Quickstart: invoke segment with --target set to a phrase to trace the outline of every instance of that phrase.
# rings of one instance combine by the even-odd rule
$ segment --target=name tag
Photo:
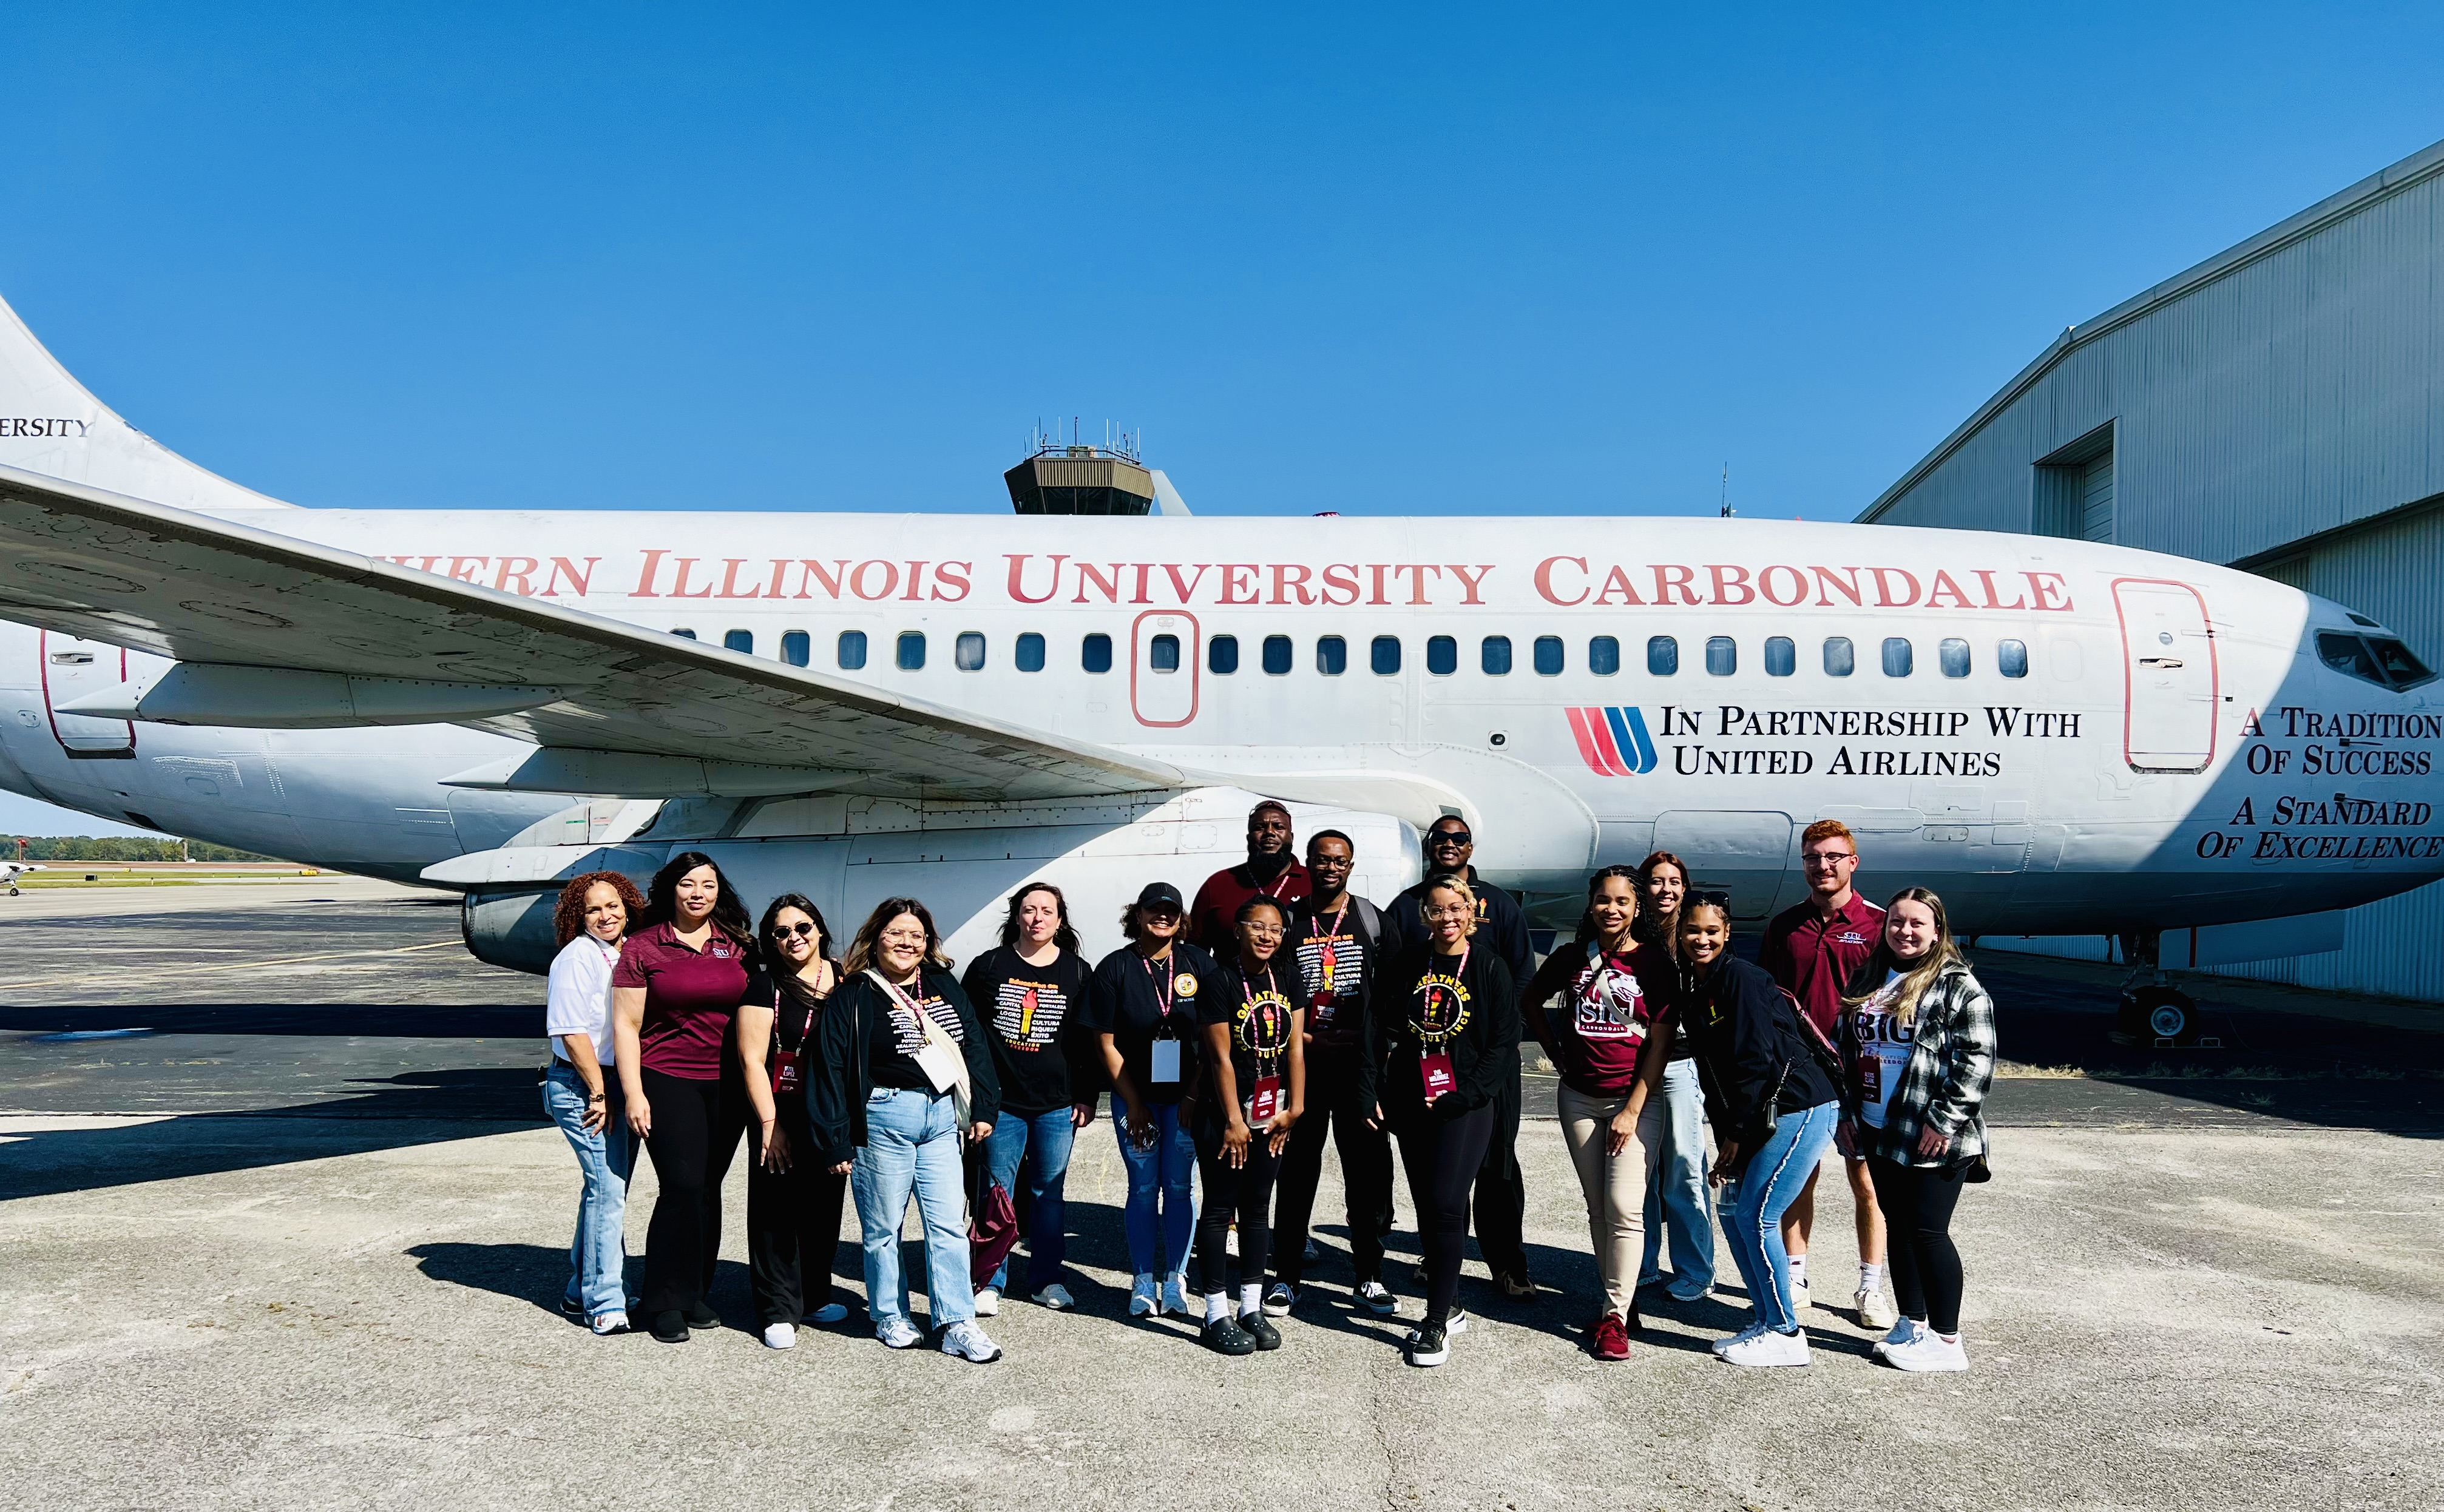
[[[781,1051],[775,1055],[773,1069],[773,1090],[776,1096],[798,1096],[804,1094],[799,1052]]]
[[[1150,1044],[1151,1079],[1157,1083],[1177,1083],[1181,1079],[1181,1042],[1175,1040],[1157,1040]]]
[[[1425,1101],[1430,1106],[1443,1097],[1455,1091],[1456,1079],[1452,1057],[1447,1053],[1421,1054],[1420,1071]]]
[[[1252,1126],[1260,1127],[1269,1123],[1281,1110],[1281,1094],[1280,1081],[1277,1077],[1264,1077],[1257,1080],[1248,1107],[1247,1121]]]
[[[1310,1031],[1328,1029],[1333,1022],[1337,994],[1327,987],[1314,994],[1308,1015],[1308,1027]]]

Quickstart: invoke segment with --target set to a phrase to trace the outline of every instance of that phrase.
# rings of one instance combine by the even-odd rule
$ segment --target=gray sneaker
[[[991,1363],[1002,1357],[1002,1351],[972,1320],[951,1323],[944,1331],[940,1346],[942,1353],[978,1364]]]
[[[923,1342],[923,1334],[905,1318],[895,1318],[876,1325],[876,1337],[887,1347],[896,1350],[905,1350]]]

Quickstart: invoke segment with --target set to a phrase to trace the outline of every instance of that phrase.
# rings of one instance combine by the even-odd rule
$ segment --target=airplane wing
[[[182,665],[141,697],[144,718],[175,715],[194,724],[460,723],[518,737],[539,747],[528,757],[451,778],[461,785],[637,797],[826,791],[983,801],[1099,796],[1188,786],[1182,772],[1161,762],[975,717],[841,678],[204,516],[0,466],[0,617],[175,659]],[[117,713],[87,698],[78,712]],[[133,708],[137,690],[120,689],[119,702]]]

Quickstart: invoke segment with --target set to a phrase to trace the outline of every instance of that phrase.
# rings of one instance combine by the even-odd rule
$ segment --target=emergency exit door
[[[133,757],[135,737],[131,722],[59,712],[59,706],[76,698],[111,689],[128,680],[127,653],[120,647],[43,632],[38,638],[39,669],[49,725],[65,752],[71,758],[105,759]]]
[[[1171,611],[1149,611],[1138,617],[1132,633],[1131,692],[1133,711],[1140,725],[1160,728],[1179,728],[1192,722],[1198,709],[1200,650],[1197,621],[1189,613]]]
[[[2113,590],[2123,640],[2126,693],[2125,757],[2133,771],[2199,773],[2211,764],[2215,748],[2219,677],[2213,636],[2202,596],[2189,584],[2164,580],[2116,580]]]

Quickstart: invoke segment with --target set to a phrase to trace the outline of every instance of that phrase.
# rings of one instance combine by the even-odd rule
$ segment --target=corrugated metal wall
[[[1877,523],[2072,533],[2221,562],[2266,559],[2297,542],[2301,551],[2262,567],[2267,575],[2362,610],[2393,628],[2432,666],[2444,662],[2444,508],[2408,507],[2444,495],[2444,142],[2073,331],[2067,346],[2049,354],[1868,512]],[[2444,882],[2349,913],[2342,951],[2217,968],[2231,975],[2444,1002]],[[2101,478],[2086,473],[2075,502],[2048,494],[2063,482],[2036,464],[2110,421],[2115,429]],[[2101,941],[2029,942],[2047,953],[2101,955]]]

